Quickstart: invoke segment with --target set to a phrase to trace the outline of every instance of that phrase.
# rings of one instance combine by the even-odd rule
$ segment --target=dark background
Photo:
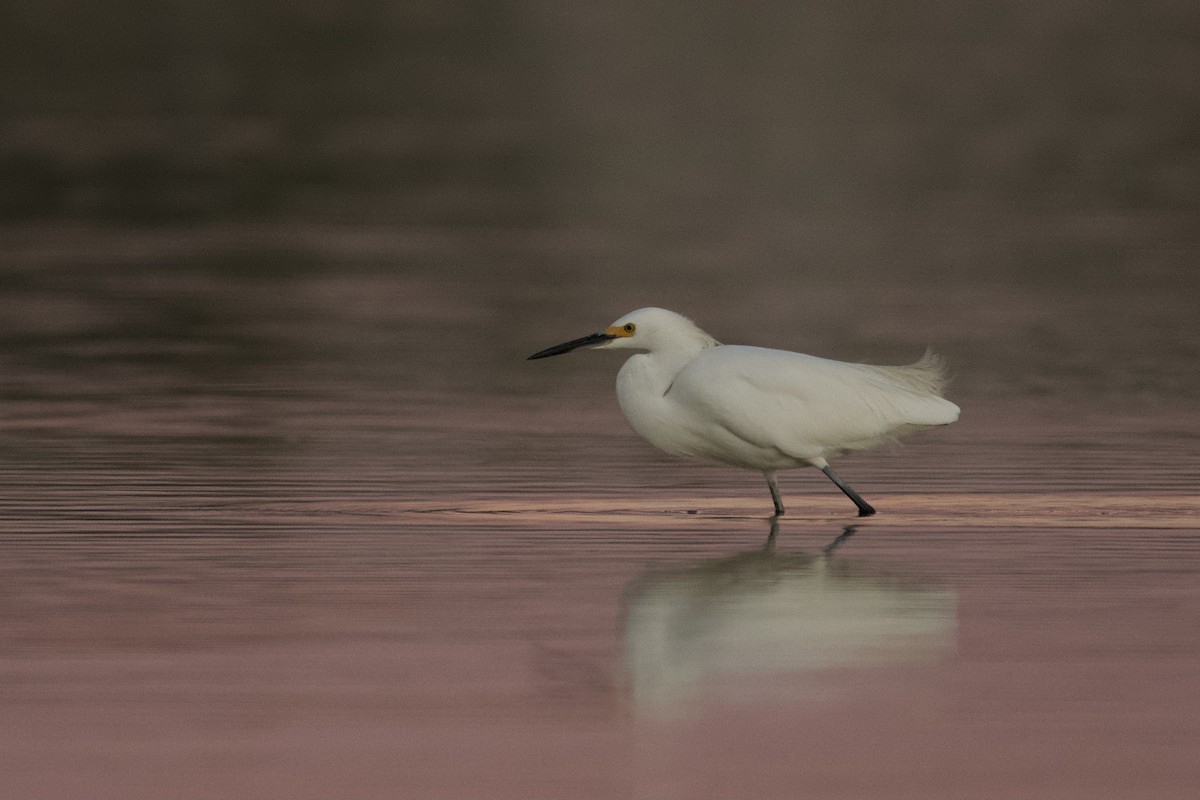
[[[1127,210],[1168,215],[1194,214],[1200,201],[1200,9],[1186,0],[1128,4],[1097,2],[770,3],[508,2],[100,2],[11,0],[0,11],[0,176],[6,220],[69,219],[138,224],[284,219],[401,225],[608,226],[641,231],[720,234],[816,213],[864,211],[963,215],[1013,209],[1030,215]]]

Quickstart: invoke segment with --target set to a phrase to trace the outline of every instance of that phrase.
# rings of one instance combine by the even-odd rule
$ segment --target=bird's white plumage
[[[622,317],[604,332],[541,352],[534,357],[553,355],[583,346],[642,350],[628,359],[618,374],[617,392],[620,405],[631,426],[648,441],[670,454],[711,458],[724,463],[763,471],[767,476],[778,513],[783,513],[774,481],[775,470],[807,466],[821,467],[866,514],[874,511],[828,470],[828,459],[853,451],[874,447],[921,428],[948,424],[957,420],[960,408],[940,395],[945,381],[942,361],[930,353],[914,364],[894,367],[847,363],[787,351],[747,346],[722,345],[683,316],[660,308],[643,308]]]
[[[613,327],[634,323],[636,332],[608,346],[649,347],[648,352],[632,356],[620,370],[616,386],[620,405],[634,430],[667,453],[707,457],[730,464],[764,471],[811,465],[823,466],[828,458],[880,445],[919,428],[947,424],[957,419],[959,408],[936,394],[941,385],[940,364],[932,355],[909,367],[881,367],[840,362],[792,352],[749,346],[721,345],[679,315],[660,309],[642,309],[619,319]]]

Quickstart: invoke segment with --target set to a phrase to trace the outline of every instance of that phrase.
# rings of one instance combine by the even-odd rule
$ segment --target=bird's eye
[[[632,323],[626,323],[623,327],[623,329],[626,333],[631,334],[635,331],[635,325]]]

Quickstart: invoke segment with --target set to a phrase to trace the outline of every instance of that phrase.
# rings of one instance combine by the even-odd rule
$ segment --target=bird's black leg
[[[774,505],[775,515],[777,517],[784,514],[785,510],[781,500],[777,483],[775,472],[764,472],[771,494]]]
[[[860,496],[847,484],[827,465],[820,468],[821,470],[844,493],[854,502],[859,511],[859,516],[867,516],[875,514],[877,511]]]

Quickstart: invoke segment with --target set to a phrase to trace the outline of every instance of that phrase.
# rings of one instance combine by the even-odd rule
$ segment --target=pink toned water
[[[611,392],[619,358],[593,352],[526,364],[528,353],[607,324],[666,279],[628,274],[621,290],[525,274],[524,283],[422,267],[409,250],[445,245],[349,237],[339,252],[410,256],[405,269],[345,267],[235,272],[183,256],[167,270],[143,249],[83,273],[46,265],[31,246],[9,262],[21,279],[3,313],[8,327],[0,472],[0,775],[11,798],[690,798],[1193,798],[1200,783],[1200,465],[1195,424],[1194,336],[1180,322],[1192,301],[1172,281],[1130,276],[1082,295],[1023,284],[885,277],[845,301],[835,280],[781,273],[759,298],[718,282],[680,289],[678,306],[720,338],[801,349],[831,357],[901,361],[933,343],[952,361],[963,421],[887,451],[841,461],[839,470],[881,513],[858,522],[848,501],[814,471],[782,476],[790,513],[772,534],[768,491],[758,475],[671,461],[627,430]]]

